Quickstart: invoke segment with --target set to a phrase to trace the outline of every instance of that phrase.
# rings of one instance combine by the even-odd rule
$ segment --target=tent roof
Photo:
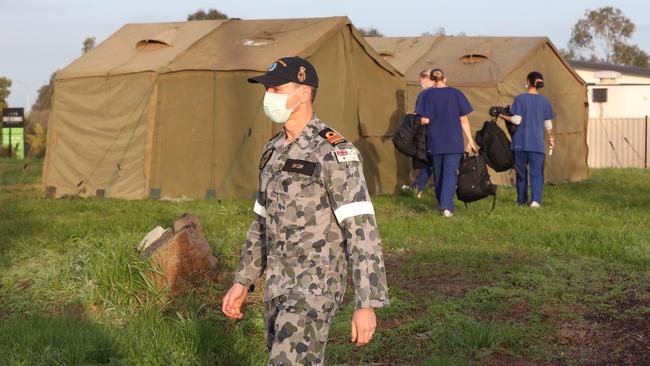
[[[217,20],[215,21],[199,21],[164,23],[138,24],[126,24],[104,41],[57,73],[57,79],[116,74],[124,74],[142,71],[157,71],[171,62],[181,53],[202,37],[219,27],[225,21]],[[154,42],[147,42],[147,40],[154,40]]]
[[[454,86],[485,86],[494,85],[501,81],[512,71],[531,57],[537,50],[546,45],[550,46],[558,56],[560,55],[547,37],[477,37],[455,36],[438,36],[436,37],[371,37],[367,38],[370,44],[384,57],[401,71],[409,84],[419,83],[419,74],[422,70],[437,67],[441,67]],[[569,70],[578,80],[583,81],[568,64],[563,61]]]
[[[399,74],[398,70],[380,56],[352,26],[348,17],[329,17],[324,18],[261,20],[247,20],[235,19],[212,21],[196,21],[169,23],[129,24],[125,25],[98,46],[57,73],[57,79],[134,73],[143,71],[168,72],[187,70],[234,70],[265,71],[273,60],[288,55],[310,56],[326,41],[344,27],[350,27],[355,38],[377,63],[393,74]]]

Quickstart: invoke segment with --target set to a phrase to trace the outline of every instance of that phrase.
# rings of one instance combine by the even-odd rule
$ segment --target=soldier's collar
[[[318,117],[314,113],[311,119],[303,129],[300,134],[295,143],[302,149],[306,149],[309,145],[313,138],[318,133],[319,129],[317,125],[319,121]]]

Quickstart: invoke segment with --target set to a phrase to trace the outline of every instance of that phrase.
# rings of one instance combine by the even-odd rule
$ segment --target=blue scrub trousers
[[[521,151],[515,150],[514,157],[516,177],[517,201],[519,205],[527,205],[531,202],[535,201],[542,204],[542,190],[544,181],[543,166],[545,154],[540,152]],[[528,198],[528,179],[530,179],[531,192],[532,196],[530,202]]]
[[[435,192],[438,203],[441,210],[448,210],[452,212],[454,211],[454,198],[456,189],[459,165],[463,155],[462,153],[458,154],[434,154],[429,156],[432,163]]]
[[[417,188],[420,191],[424,191],[429,180],[433,172],[432,168],[433,167],[429,166],[428,167],[420,169],[417,177],[413,185],[413,187]]]

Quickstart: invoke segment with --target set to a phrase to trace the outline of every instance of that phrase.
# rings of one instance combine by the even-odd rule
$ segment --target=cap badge
[[[275,70],[277,66],[277,62],[275,62],[272,64],[271,65],[268,70],[268,72],[271,72]]]
[[[298,79],[301,83],[305,81],[307,76],[306,75],[306,70],[304,66],[300,66],[297,76]]]

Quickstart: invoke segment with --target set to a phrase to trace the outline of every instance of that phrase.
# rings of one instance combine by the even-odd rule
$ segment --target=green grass
[[[596,170],[586,182],[544,187],[544,209],[536,211],[516,206],[514,189],[500,188],[497,208],[490,216],[488,200],[460,208],[451,221],[434,213],[434,200],[429,190],[422,199],[403,196],[383,196],[374,198],[386,258],[392,306],[378,311],[379,329],[372,343],[361,349],[349,343],[349,321],[353,310],[349,295],[333,323],[327,353],[328,364],[441,365],[471,365],[492,360],[526,360],[540,364],[558,362],[578,365],[590,355],[557,340],[562,324],[589,324],[605,317],[611,325],[650,317],[650,272],[650,171],[630,170]],[[254,293],[242,321],[229,321],[219,311],[221,297],[226,289],[252,214],[249,200],[175,202],[89,199],[44,199],[39,189],[41,162],[34,160],[25,169],[22,163],[4,159],[0,161],[0,365],[70,365],[93,364],[126,365],[263,365],[266,359],[260,293]],[[167,226],[185,211],[199,216],[225,279],[223,283],[204,283],[198,290],[173,299],[153,286],[147,275],[156,269],[139,259],[135,248],[141,237],[156,225]],[[617,350],[602,350],[615,357]]]

